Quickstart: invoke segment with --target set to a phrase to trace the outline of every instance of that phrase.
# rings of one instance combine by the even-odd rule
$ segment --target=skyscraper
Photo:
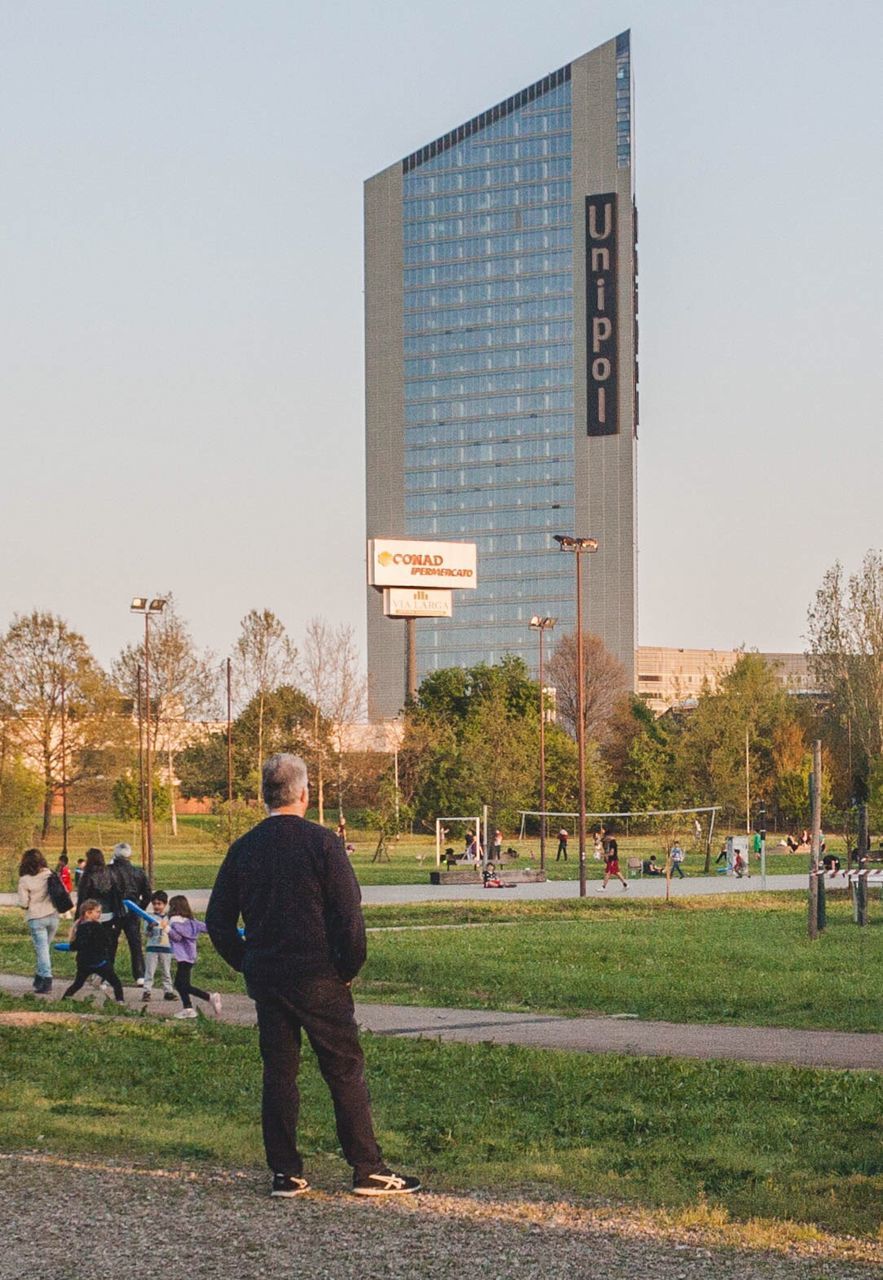
[[[598,537],[599,553],[585,559],[584,626],[600,635],[634,682],[636,635],[636,220],[633,197],[632,81],[627,31],[461,125],[368,180],[365,189],[367,536],[476,541],[478,548],[478,589],[455,594],[454,618],[417,622],[417,661],[420,677],[435,668],[497,661],[506,653],[519,653],[534,670],[537,639],[527,626],[533,613],[555,615],[560,635],[576,626],[574,557],[558,553],[554,533]],[[380,597],[368,589],[368,659],[371,718],[392,717],[403,703],[404,627],[383,617]]]

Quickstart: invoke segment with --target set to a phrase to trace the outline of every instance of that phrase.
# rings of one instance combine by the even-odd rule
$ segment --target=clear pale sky
[[[198,642],[226,653],[249,607],[274,608],[299,643],[306,619],[318,613],[364,632],[364,538],[361,194],[365,177],[630,26],[636,93],[636,179],[640,218],[641,418],[639,461],[639,641],[644,644],[801,650],[809,600],[835,558],[855,569],[868,547],[883,545],[881,56],[883,7],[878,0],[668,0],[529,3],[525,0],[288,1],[0,0],[0,191],[0,428],[2,435],[0,626],[32,607],[56,611],[84,634],[103,663],[141,633],[127,609],[131,595],[173,590]]]

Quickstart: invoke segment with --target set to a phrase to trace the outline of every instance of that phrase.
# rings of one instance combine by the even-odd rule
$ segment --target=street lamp
[[[154,869],[153,847],[152,780],[152,769],[150,727],[150,679],[149,656],[149,624],[151,617],[161,614],[167,603],[167,598],[139,596],[133,598],[130,607],[130,612],[144,614],[144,662],[145,684],[145,728],[146,748],[145,753],[146,799],[147,859],[147,869],[148,879],[153,883]]]
[[[553,617],[533,615],[530,620],[529,626],[539,632],[539,675],[540,697],[540,797],[541,819],[540,846],[540,870],[545,871],[546,814],[545,781],[545,747],[544,734],[545,712],[544,661],[544,631],[553,629],[557,620]]]
[[[586,538],[564,535],[553,535],[561,551],[574,553],[576,558],[576,635],[577,657],[577,725],[579,792],[579,897],[586,897],[586,823],[585,768],[584,655],[583,649],[581,557],[583,553],[595,553],[598,549],[598,541],[594,538]]]

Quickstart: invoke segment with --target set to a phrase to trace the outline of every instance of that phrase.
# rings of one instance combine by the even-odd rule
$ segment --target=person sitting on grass
[[[95,974],[103,984],[107,983],[112,988],[116,1002],[120,1005],[124,1003],[123,987],[113,966],[112,955],[115,942],[110,924],[101,922],[102,904],[98,899],[85,899],[78,907],[78,915],[72,927],[69,940],[71,950],[76,952],[77,969],[75,979],[63,993],[62,999],[71,998],[83,986],[90,975]]]
[[[643,860],[642,865],[642,873],[647,876],[659,876],[663,874],[662,869],[658,866],[655,853],[648,859]]]
[[[489,862],[484,869],[482,875],[484,888],[502,888],[503,884],[496,872],[494,864]]]
[[[203,921],[195,920],[187,896],[175,895],[169,901],[169,937],[176,966],[174,986],[181,998],[183,1008],[173,1016],[177,1019],[192,1019],[198,1016],[190,997],[194,996],[210,1004],[216,1016],[220,1016],[222,1005],[221,996],[218,992],[210,993],[191,984],[192,971],[197,959],[197,936],[208,931]]]

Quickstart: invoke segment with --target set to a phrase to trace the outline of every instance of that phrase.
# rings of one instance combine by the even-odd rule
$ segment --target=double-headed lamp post
[[[553,535],[561,551],[574,553],[576,558],[576,636],[577,658],[577,727],[579,794],[579,896],[586,897],[586,809],[585,786],[585,708],[583,632],[582,621],[582,592],[581,557],[583,553],[595,553],[598,548],[598,539],[561,535]]]
[[[553,617],[534,615],[530,620],[529,626],[539,632],[539,675],[540,697],[540,797],[541,819],[540,842],[540,870],[545,870],[546,817],[545,778],[545,751],[544,730],[546,710],[545,705],[544,666],[544,631],[553,629],[557,621]]]
[[[150,728],[150,677],[149,654],[149,626],[150,618],[161,613],[167,604],[167,598],[139,596],[133,598],[130,607],[131,612],[144,615],[144,662],[145,684],[145,760],[146,790],[147,872],[151,885],[154,878],[152,764]]]

